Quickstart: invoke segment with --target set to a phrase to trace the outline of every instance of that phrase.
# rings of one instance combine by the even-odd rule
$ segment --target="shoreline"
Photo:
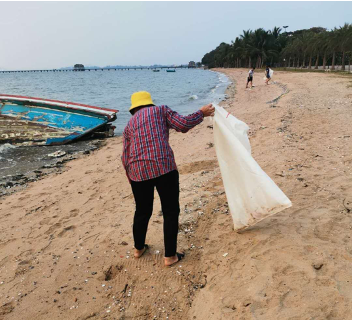
[[[34,159],[30,159],[30,161],[38,162],[37,166],[24,170],[22,169],[12,173],[13,170],[9,173],[0,178],[0,199],[6,196],[25,189],[31,183],[49,175],[59,173],[65,170],[65,163],[86,155],[100,148],[108,142],[108,139],[90,139],[92,140],[83,140],[68,145],[45,147],[48,151],[43,153],[44,148],[38,147],[34,147],[41,155],[39,157],[47,160],[37,160],[38,156]],[[223,96],[218,99],[226,100],[226,90],[221,89],[223,83],[225,82],[225,84],[230,81],[225,74],[211,70],[218,75],[218,80],[213,88],[207,93],[210,95],[216,91],[216,96]],[[55,157],[50,158],[48,155],[60,151],[64,151],[65,155],[57,157],[55,161]],[[119,139],[122,135],[122,133],[118,133],[109,139]],[[221,77],[225,77],[226,81],[222,81]],[[18,157],[17,153],[14,157]],[[22,167],[25,164],[21,163]]]
[[[282,88],[275,85],[264,86],[258,73],[254,75],[254,90],[244,90],[247,69],[217,69],[228,75],[233,83],[227,89],[228,98],[220,104],[251,127],[249,133],[253,157],[293,202],[293,207],[266,219],[241,235],[233,231],[232,219],[229,214],[213,143],[212,123],[209,118],[186,134],[170,132],[170,143],[173,149],[180,174],[180,220],[179,249],[186,252],[185,260],[171,268],[163,268],[163,240],[159,198],[156,196],[153,215],[150,221],[147,239],[150,249],[141,259],[136,260],[131,257],[133,243],[131,227],[135,203],[120,160],[122,141],[117,138],[109,139],[107,144],[87,157],[68,162],[64,172],[32,183],[27,189],[1,199],[0,314],[5,320],[22,319],[55,319],[111,319],[125,317],[140,319],[232,319],[277,319],[309,316],[342,319],[348,317],[352,304],[349,291],[351,253],[348,248],[350,218],[344,206],[351,208],[349,196],[352,184],[349,171],[351,143],[349,124],[352,116],[348,111],[352,101],[347,88],[349,80],[324,74],[314,74],[303,77],[285,72],[276,72],[274,81],[287,86],[289,92],[274,103],[267,104],[282,94]],[[338,124],[339,132],[330,129]]]
[[[7,175],[3,175],[0,179],[0,199],[6,196],[27,188],[30,183],[37,181],[52,174],[59,173],[65,170],[65,163],[82,157],[89,154],[94,151],[99,149],[106,144],[106,140],[96,139],[90,139],[92,140],[80,141],[82,143],[78,145],[66,145],[51,147],[45,153],[42,146],[28,147],[31,148],[36,148],[37,151],[42,151],[41,156],[46,160],[39,161],[36,159],[38,163],[34,168],[27,170],[21,170],[15,173]]]

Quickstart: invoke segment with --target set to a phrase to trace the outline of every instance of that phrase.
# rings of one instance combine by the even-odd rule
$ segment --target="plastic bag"
[[[235,230],[239,230],[255,224],[265,218],[281,211],[289,207],[293,204],[273,181],[260,167],[251,155],[251,149],[247,133],[249,129],[247,125],[230,114],[223,108],[213,104],[216,110],[214,120],[214,136],[216,152],[221,172],[229,207],[230,212],[232,216]]]
[[[269,69],[269,77],[272,78],[274,71],[271,69]],[[263,79],[265,82],[267,80],[267,76],[264,76]]]

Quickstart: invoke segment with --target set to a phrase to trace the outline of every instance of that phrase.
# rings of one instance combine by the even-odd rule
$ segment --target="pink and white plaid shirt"
[[[183,116],[172,110],[168,107],[163,105],[161,106],[152,106],[143,108],[135,113],[129,121],[123,132],[123,145],[122,162],[127,174],[128,178],[133,181],[142,181],[152,179],[177,169],[173,152],[169,144],[169,130],[174,129],[179,132],[185,133],[189,130],[203,121],[203,114],[201,110],[187,116]]]

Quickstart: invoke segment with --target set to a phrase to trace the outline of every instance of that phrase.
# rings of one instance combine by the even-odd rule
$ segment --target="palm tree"
[[[337,30],[335,29],[339,50],[341,50],[342,54],[342,59],[341,63],[342,65],[341,70],[345,70],[345,54],[347,49],[348,51],[348,46],[350,41],[351,25],[347,23],[345,23],[343,27],[341,27],[338,29]]]
[[[336,60],[342,60],[342,70],[345,70],[345,60],[348,59],[349,66],[351,64],[352,54],[352,25],[347,23],[341,28],[328,31],[324,28],[312,28],[308,30],[301,30],[291,33],[285,33],[281,34],[281,28],[275,27],[271,30],[267,31],[262,28],[257,29],[253,31],[246,30],[230,44],[222,43],[215,49],[204,55],[202,63],[209,66],[209,68],[218,67],[235,67],[250,66],[255,63],[257,68],[263,67],[264,63],[271,64],[284,60],[287,61],[287,66],[305,67],[307,63],[310,70],[315,63],[314,69],[317,69],[322,57],[324,70],[328,62],[332,62],[332,70],[335,69]]]
[[[296,58],[296,66],[297,68],[300,67],[300,59],[302,55],[303,49],[303,44],[301,38],[296,38],[292,43],[292,50],[294,62]]]
[[[305,41],[306,41],[306,52],[309,56],[308,69],[310,69],[312,68],[312,64],[313,54],[315,54],[316,50],[315,44],[317,37],[317,35],[313,33],[307,33]]]
[[[318,69],[319,63],[320,54],[324,52],[325,52],[326,42],[326,32],[323,32],[316,35],[314,41],[312,45],[313,47],[313,51],[315,52],[316,56],[315,65],[314,69]],[[325,70],[325,66],[324,64],[324,68]]]
[[[282,47],[283,41],[286,37],[282,37],[281,34],[282,29],[279,27],[275,27],[269,32],[271,35],[270,43],[271,47],[271,50],[275,51],[271,53],[271,66],[273,63],[273,59],[277,57],[278,55],[282,50],[283,46]]]
[[[310,64],[311,66],[312,50],[312,44],[313,34],[310,32],[305,32],[299,37],[301,50],[303,54],[302,67],[306,67],[306,58],[308,54],[310,58]]]
[[[254,31],[252,36],[251,47],[250,51],[253,56],[257,58],[256,67],[258,68],[262,68],[264,63],[268,63],[269,58],[277,57],[278,53],[274,46],[275,40],[273,36],[270,32],[260,28]]]
[[[243,54],[243,46],[242,42],[244,42],[238,37],[236,37],[235,42],[232,42],[232,50],[234,54],[235,59],[236,59],[235,63],[235,67],[239,68],[241,65],[240,60]]]
[[[278,37],[279,37],[282,30],[280,27],[274,27],[272,31],[271,30],[271,34],[276,38],[274,39],[278,39]]]
[[[332,57],[331,70],[335,70],[336,51],[338,51],[340,46],[339,41],[338,32],[336,28],[335,27],[333,31],[332,29],[329,33],[328,42],[328,47],[330,51],[331,53],[332,51]]]
[[[281,53],[282,59],[283,57],[286,61],[287,59],[287,67],[290,67],[291,58],[292,54],[292,45],[291,43],[285,47],[282,51]]]
[[[352,48],[352,24],[350,24],[349,29],[348,35],[347,35],[346,46],[347,50],[346,54],[348,59],[348,69],[349,73],[351,70],[351,66]]]
[[[242,41],[243,53],[245,56],[245,58],[248,57],[248,68],[251,68],[251,59],[250,48],[250,44],[252,33],[252,31],[250,30],[246,30],[248,31],[243,30],[243,33],[240,37]]]

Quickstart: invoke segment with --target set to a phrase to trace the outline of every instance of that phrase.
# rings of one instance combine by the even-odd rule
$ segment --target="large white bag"
[[[214,137],[217,156],[228,202],[230,212],[232,216],[235,230],[239,230],[246,227],[253,225],[261,220],[282,210],[291,206],[291,202],[287,197],[271,179],[260,167],[251,155],[251,149],[247,133],[249,128],[246,124],[230,114],[223,108],[213,104],[216,110],[214,120]]]

